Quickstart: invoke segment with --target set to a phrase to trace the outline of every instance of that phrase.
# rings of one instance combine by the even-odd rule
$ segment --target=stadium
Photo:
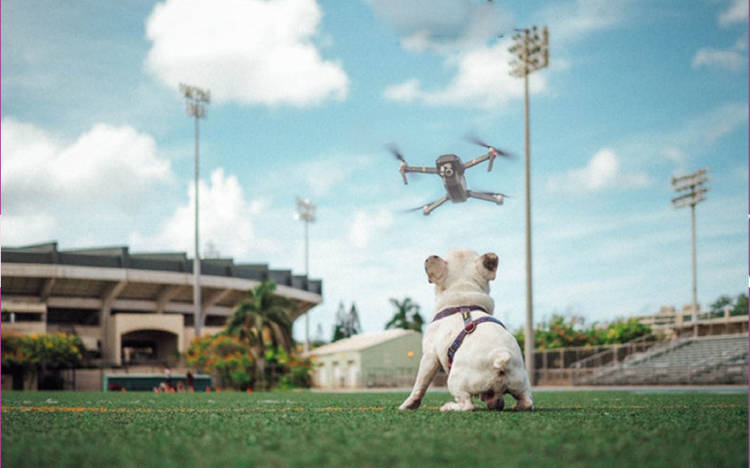
[[[194,322],[192,261],[183,253],[130,253],[128,247],[80,249],[59,251],[55,242],[15,248],[4,247],[2,257],[3,333],[37,334],[63,332],[81,337],[90,363],[98,368],[97,372],[77,371],[75,389],[98,389],[101,369],[126,366],[162,366],[167,362],[176,360],[175,353],[184,353],[195,334]],[[203,333],[210,334],[223,330],[236,305],[247,295],[247,291],[268,278],[277,284],[275,293],[292,301],[291,318],[295,319],[322,302],[322,282],[284,270],[270,269],[264,264],[236,264],[230,259],[201,259],[201,280],[203,320]],[[5,378],[3,384],[9,388],[22,388],[20,382]]]

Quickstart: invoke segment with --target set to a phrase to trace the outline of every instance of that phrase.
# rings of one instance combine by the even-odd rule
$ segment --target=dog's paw
[[[440,411],[459,411],[460,409],[459,405],[455,402],[447,402],[441,406]]]
[[[440,411],[474,411],[474,405],[469,401],[463,404],[456,402],[448,402],[441,406]]]
[[[534,407],[533,408],[533,403],[529,400],[519,400],[515,406],[514,409],[516,411],[533,411]]]
[[[421,404],[421,399],[416,399],[418,400],[407,400],[399,406],[399,410],[415,410],[419,408]]]

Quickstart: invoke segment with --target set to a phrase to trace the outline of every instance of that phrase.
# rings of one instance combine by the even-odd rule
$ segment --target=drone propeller
[[[492,151],[498,155],[508,158],[512,157],[512,154],[497,148],[493,146],[488,144],[484,141],[476,136],[472,134],[468,134],[463,138],[469,142],[488,149]]]
[[[408,182],[406,175],[406,170],[407,164],[403,156],[397,146],[393,142],[392,144],[387,145],[387,149],[392,153],[397,160],[401,161],[401,164],[399,170],[402,176],[405,186]]]
[[[403,163],[407,163],[406,162],[403,156],[398,148],[395,144],[391,143],[391,144],[387,145],[387,149],[393,154],[395,158]]]
[[[513,156],[511,154],[488,144],[481,139],[476,136],[472,134],[467,134],[464,139],[474,144],[487,148],[489,156],[488,172],[492,170],[494,160],[497,156],[501,156],[506,158],[510,158]]]
[[[426,205],[421,205],[423,206],[420,206],[412,208],[400,210],[403,213],[408,213],[422,210],[423,211]]]

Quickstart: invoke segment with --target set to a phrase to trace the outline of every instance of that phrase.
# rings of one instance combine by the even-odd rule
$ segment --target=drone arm
[[[447,194],[439,199],[426,205],[423,207],[423,211],[424,215],[428,215],[437,208],[443,204],[447,201],[448,201],[449,197]]]
[[[471,160],[464,164],[464,168],[470,168],[483,162],[491,158],[491,155],[488,153]]]
[[[485,201],[489,201],[497,204],[502,206],[505,195],[499,193],[495,193],[479,192],[468,191],[468,196],[472,198],[480,199]]]
[[[406,166],[404,169],[405,172],[424,173],[431,173],[435,174],[437,173],[437,169],[433,167],[418,167]]]

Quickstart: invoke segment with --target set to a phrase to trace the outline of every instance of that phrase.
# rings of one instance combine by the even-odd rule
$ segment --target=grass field
[[[437,409],[450,395],[430,392],[417,412],[400,412],[395,409],[406,395],[398,393],[330,394],[300,392],[195,394],[2,392],[2,462],[6,467],[73,466],[134,466],[439,466],[665,466],[748,467],[748,394],[662,393],[647,394],[624,392],[591,391],[587,392],[538,392],[535,396],[537,410],[531,413],[477,411],[467,414],[441,413]]]

